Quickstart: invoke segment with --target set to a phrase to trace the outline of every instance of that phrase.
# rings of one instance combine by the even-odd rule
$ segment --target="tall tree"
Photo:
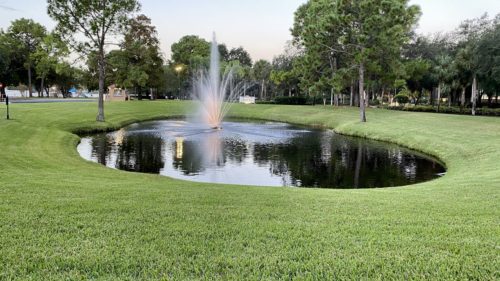
[[[182,64],[187,66],[191,66],[194,62],[200,59],[206,59],[208,64],[208,59],[210,55],[210,43],[207,41],[197,36],[193,35],[183,36],[177,43],[172,44],[171,48],[172,54],[172,59],[175,64]]]
[[[226,45],[224,44],[219,44],[218,48],[220,56],[220,59],[223,61],[229,61],[229,51]]]
[[[293,33],[297,42],[307,50],[322,47],[322,50],[315,51],[316,55],[310,57],[309,63],[313,65],[320,65],[322,60],[333,69],[332,73],[344,67],[344,73],[348,73],[351,69],[356,68],[360,101],[360,118],[362,122],[366,122],[365,104],[365,80],[367,76],[367,71],[374,69],[380,70],[383,64],[396,65],[389,62],[400,60],[402,46],[409,38],[410,32],[418,18],[420,11],[418,6],[409,5],[407,0],[311,0],[297,11]],[[344,79],[335,79],[332,75],[332,81],[340,81]],[[344,62],[338,62],[341,58]],[[320,79],[325,77],[322,74]]]
[[[182,38],[171,46],[172,55],[171,56],[173,69],[176,70],[179,82],[179,96],[183,88],[186,88],[190,81],[189,79],[201,69],[208,68],[210,59],[210,43],[207,41],[195,35],[187,35]]]
[[[31,54],[32,59],[35,63],[35,67],[37,76],[40,80],[40,87],[39,96],[43,96],[43,92],[46,87],[45,80],[48,74],[56,68],[63,58],[69,54],[69,49],[65,42],[62,41],[58,35],[54,33],[51,33],[44,37],[42,42],[33,54]]]
[[[489,30],[485,32],[476,45],[474,51],[474,60],[477,67],[477,73],[481,88],[484,90],[488,97],[488,101],[491,106],[492,97],[497,95],[497,101],[500,93],[500,18],[500,13],[495,20],[493,26]]]
[[[428,79],[428,74],[431,69],[431,63],[424,59],[412,59],[406,62],[405,65],[406,83],[410,92],[415,93],[415,104],[418,105],[423,96],[424,91],[426,87],[426,82]]]
[[[96,120],[101,122],[105,121],[103,96],[105,91],[105,78],[106,56],[105,46],[109,43],[107,40],[111,35],[120,33],[127,24],[131,14],[139,10],[140,4],[135,0],[108,0],[92,1],[70,0],[48,0],[48,15],[58,22],[58,28],[62,34],[66,34],[74,39],[75,34],[79,33],[84,36],[88,40],[77,45],[79,51],[85,52],[94,51],[97,53],[99,73],[99,93],[98,112]]]
[[[5,95],[5,90],[4,90],[9,81],[6,77],[10,71],[11,57],[11,51],[8,44],[5,42],[7,42],[7,38],[4,33],[0,29],[0,78],[1,76],[0,82],[3,86],[4,87],[0,87],[0,98],[3,98]]]
[[[32,88],[33,90],[32,80],[33,62],[32,55],[37,49],[42,42],[46,34],[46,29],[42,25],[37,23],[30,19],[26,19],[22,18],[13,22],[7,31],[8,35],[12,41],[11,44],[15,51],[16,55],[20,57],[27,71],[29,97],[32,97]]]
[[[463,21],[460,25],[456,32],[456,46],[457,50],[456,59],[456,65],[462,77],[462,87],[471,86],[472,115],[475,115],[476,110],[477,100],[481,101],[481,97],[478,94],[478,69],[479,67],[478,62],[474,54],[474,50],[485,33],[490,29],[493,22],[488,18],[487,14],[477,18]]]
[[[295,65],[297,61],[298,57],[295,53],[287,51],[283,54],[277,56],[273,59],[272,66],[272,70],[270,74],[270,79],[282,94],[283,96],[286,92],[288,96],[292,96],[294,91],[294,90],[298,90],[299,82],[299,78],[296,71]]]
[[[146,15],[140,15],[130,21],[123,41],[120,45],[122,49],[112,51],[109,57],[110,67],[113,74],[112,78],[117,85],[122,87],[138,89],[139,99],[142,99],[142,94],[139,88],[149,86],[151,95],[154,88],[158,89],[163,79],[163,59],[161,55],[156,28],[151,24],[151,20]]]
[[[266,92],[267,86],[266,86],[270,78],[270,76],[272,69],[272,64],[265,60],[258,60],[253,66],[252,71],[252,75],[254,79],[258,81],[261,87],[260,94],[260,99],[261,99],[265,98],[267,93]]]
[[[252,65],[252,60],[248,52],[242,47],[237,47],[239,48],[235,48],[231,49],[228,55],[228,61],[239,61],[241,65],[251,67]]]
[[[453,78],[454,74],[453,61],[452,56],[444,55],[437,58],[437,63],[434,68],[434,73],[438,82],[437,93],[437,112],[439,112],[441,103],[442,95],[444,88],[444,86],[449,84]],[[446,90],[449,91],[449,86],[448,86]]]

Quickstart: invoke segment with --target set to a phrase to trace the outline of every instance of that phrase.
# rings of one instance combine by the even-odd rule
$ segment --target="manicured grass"
[[[362,190],[331,190],[234,186],[186,182],[153,175],[138,174],[109,169],[81,159],[75,149],[79,137],[70,132],[117,128],[129,122],[183,114],[188,104],[179,102],[131,102],[106,104],[107,124],[94,123],[96,105],[91,103],[12,105],[13,121],[0,120],[0,279],[46,280],[57,279],[129,280],[140,279],[329,279],[461,279],[492,280],[500,278],[500,119],[496,118],[369,110],[367,124],[359,124],[357,110],[267,105],[234,106],[231,114],[239,117],[258,118],[331,127],[342,133],[396,142],[435,155],[445,162],[449,170],[446,176],[434,181],[408,187]],[[0,106],[0,114],[4,114],[6,106]]]

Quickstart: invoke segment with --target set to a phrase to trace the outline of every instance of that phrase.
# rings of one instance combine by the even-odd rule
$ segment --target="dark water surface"
[[[207,128],[203,125],[180,120],[166,120],[133,124],[118,131],[83,137],[78,147],[78,151],[83,158],[114,168],[129,171],[158,174],[175,178],[194,181],[251,185],[337,188],[366,188],[400,186],[430,180],[440,176],[446,170],[438,161],[422,154],[392,144],[338,135],[332,131],[297,126],[273,122],[244,122],[232,121],[224,122],[222,131]]]

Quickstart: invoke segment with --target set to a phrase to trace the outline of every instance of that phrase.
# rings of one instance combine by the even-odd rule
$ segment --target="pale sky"
[[[170,58],[170,46],[183,36],[194,34],[210,41],[213,30],[217,33],[218,41],[226,44],[229,48],[243,46],[251,55],[253,60],[262,59],[271,59],[282,52],[287,41],[291,39],[289,30],[293,24],[293,17],[294,11],[307,0],[139,0],[142,4],[142,12],[152,19],[158,30],[162,48],[167,58]],[[420,5],[423,12],[418,31],[423,34],[453,30],[462,20],[478,17],[486,12],[492,16],[500,13],[500,0],[411,0],[411,3]],[[51,29],[56,24],[46,15],[46,0],[0,0],[0,28],[6,29],[12,20],[23,17],[33,19]]]

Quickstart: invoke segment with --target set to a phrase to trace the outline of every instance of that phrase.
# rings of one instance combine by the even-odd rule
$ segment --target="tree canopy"
[[[349,80],[343,77],[350,74],[354,78],[354,69],[357,69],[361,121],[366,121],[365,108],[365,79],[371,75],[383,76],[387,69],[396,69],[401,56],[402,45],[409,40],[412,28],[417,21],[420,11],[418,6],[409,5],[407,0],[310,0],[298,9],[295,15],[295,22],[292,32],[296,44],[305,49],[305,57],[302,66],[309,71],[318,75],[304,76],[305,79],[315,79],[308,84],[316,84],[324,79],[326,84],[333,88],[343,88],[339,84]]]
[[[67,35],[67,39],[76,39],[75,34],[83,35],[86,39],[75,44],[78,51],[88,54],[92,51],[96,52],[97,56],[99,71],[99,97],[97,121],[104,121],[104,108],[103,97],[105,90],[106,46],[109,42],[107,40],[111,34],[119,34],[128,23],[131,14],[139,10],[140,6],[137,0],[117,0],[95,1],[65,0],[48,0],[48,13],[58,24],[57,28],[61,34]]]

